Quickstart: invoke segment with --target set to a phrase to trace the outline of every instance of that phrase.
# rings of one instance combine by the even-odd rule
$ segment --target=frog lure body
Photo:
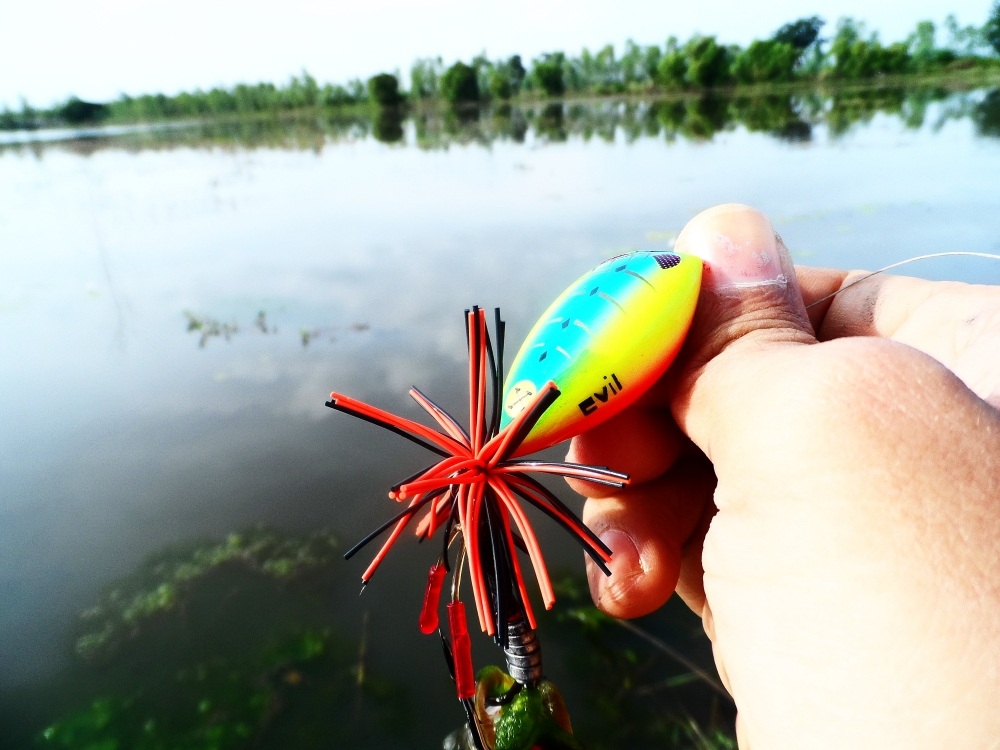
[[[485,747],[494,750],[584,750],[573,734],[570,719],[561,693],[552,682],[544,679],[534,686],[526,687],[521,685],[499,667],[486,665],[478,673],[473,721],[448,736],[443,745],[444,750],[478,750]],[[474,737],[472,726],[479,735]]]

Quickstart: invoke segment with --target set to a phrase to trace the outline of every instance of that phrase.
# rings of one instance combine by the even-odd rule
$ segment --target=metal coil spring
[[[542,667],[541,648],[535,632],[522,618],[512,622],[508,623],[507,628],[508,645],[504,649],[508,672],[517,682],[529,687],[536,685],[543,678]]]

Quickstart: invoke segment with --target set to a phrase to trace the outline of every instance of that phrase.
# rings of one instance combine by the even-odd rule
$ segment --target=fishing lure
[[[478,676],[476,693],[470,708],[472,714],[468,724],[447,737],[443,746],[444,750],[481,750],[486,747],[495,750],[581,750],[581,746],[574,736],[566,707],[560,691],[549,680],[541,680],[536,686],[524,687],[497,666],[483,667]]]
[[[531,330],[514,361],[504,389],[504,412],[500,427],[506,427],[540,386],[550,380],[558,383],[563,396],[543,414],[517,450],[517,455],[531,453],[566,440],[614,416],[639,398],[667,369],[682,345],[690,325],[700,287],[702,260],[670,252],[638,252],[611,258],[577,280],[551,304]]]
[[[334,392],[326,405],[399,434],[440,456],[440,460],[390,488],[389,497],[407,506],[345,553],[347,560],[386,531],[390,535],[361,577],[365,587],[406,527],[417,518],[415,534],[422,539],[443,531],[444,550],[431,570],[418,625],[427,634],[439,629],[439,603],[446,575],[452,567],[448,548],[461,539],[447,611],[451,641],[444,640],[448,661],[478,749],[516,750],[520,729],[493,736],[476,706],[477,680],[473,676],[464,606],[459,595],[460,572],[466,560],[479,626],[505,650],[511,683],[517,687],[498,713],[512,717],[496,726],[523,728],[539,706],[551,706],[553,692],[545,686],[532,611],[518,551],[526,553],[547,609],[553,606],[555,597],[540,548],[521,503],[530,504],[561,525],[607,575],[611,552],[581,519],[530,473],[554,474],[621,487],[629,478],[606,467],[526,459],[522,457],[564,441],[614,416],[639,398],[669,366],[680,349],[694,313],[703,268],[700,259],[671,252],[638,252],[611,258],[577,280],[541,316],[518,353],[502,389],[504,323],[496,309],[492,337],[482,308],[466,310],[470,392],[468,430],[415,387],[408,392],[439,426],[438,430]],[[552,736],[568,732],[568,725],[543,721]]]

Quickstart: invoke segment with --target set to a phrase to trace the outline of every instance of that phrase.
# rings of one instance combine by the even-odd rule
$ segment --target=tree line
[[[153,121],[165,119],[291,111],[311,108],[396,107],[427,102],[444,102],[456,106],[515,100],[587,95],[652,94],[791,82],[865,81],[881,77],[914,74],[951,74],[972,69],[1000,70],[1000,0],[996,0],[984,25],[962,27],[951,14],[940,28],[931,21],[921,21],[905,41],[885,44],[861,22],[848,17],[837,21],[830,37],[821,35],[826,22],[817,15],[787,23],[766,39],[753,41],[745,48],[720,43],[715,36],[696,36],[683,43],[671,36],[663,46],[627,42],[620,53],[610,44],[593,53],[585,47],[577,57],[560,52],[543,53],[526,66],[520,55],[493,61],[483,55],[445,67],[440,57],[418,59],[409,70],[409,90],[404,89],[398,73],[381,73],[363,81],[357,78],[343,85],[319,82],[305,71],[284,85],[261,83],[177,94],[124,95],[109,103],[88,102],[75,97],[49,110],[36,110],[23,101],[21,111],[0,111],[0,129],[22,129],[63,124],[72,125]]]

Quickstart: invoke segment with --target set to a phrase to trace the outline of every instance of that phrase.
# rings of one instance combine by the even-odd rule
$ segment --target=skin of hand
[[[684,351],[667,376],[632,408],[572,441],[569,460],[607,465],[632,475],[632,485],[609,493],[579,481],[571,484],[588,497],[583,518],[614,551],[611,577],[588,567],[593,599],[604,612],[627,619],[660,607],[676,591],[703,620],[722,679],[737,703],[737,739],[742,750],[805,748],[1000,748],[1000,372],[1000,288],[877,276],[807,310],[805,305],[838,290],[860,274],[795,267],[767,218],[746,206],[726,205],[706,211],[691,221],[678,239],[676,249],[705,261],[702,295]]]

